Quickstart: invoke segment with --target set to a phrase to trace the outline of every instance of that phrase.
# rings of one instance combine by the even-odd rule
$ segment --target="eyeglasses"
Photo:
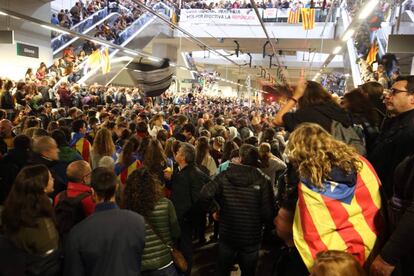
[[[396,88],[392,88],[387,91],[390,96],[394,96],[399,93],[405,92],[410,93],[412,93],[412,91],[405,90],[401,90]]]

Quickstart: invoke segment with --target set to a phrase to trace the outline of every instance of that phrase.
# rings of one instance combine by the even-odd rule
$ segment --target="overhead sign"
[[[260,24],[260,23],[253,9],[229,9],[231,10],[223,9],[206,10],[200,9],[182,9],[180,16],[180,22],[186,22],[194,24],[218,24],[237,25],[241,25]],[[262,14],[262,9],[259,9],[259,14]]]
[[[39,58],[39,47],[29,45],[21,43],[17,43],[17,55],[22,56],[34,58]]]

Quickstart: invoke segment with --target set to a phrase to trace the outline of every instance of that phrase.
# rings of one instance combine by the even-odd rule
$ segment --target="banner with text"
[[[200,9],[182,9],[180,16],[180,22],[185,22],[195,24],[220,24],[239,25],[243,25],[260,24],[260,23],[253,9],[234,9],[230,10],[224,9],[204,10]],[[262,9],[259,9],[259,14],[262,14]]]

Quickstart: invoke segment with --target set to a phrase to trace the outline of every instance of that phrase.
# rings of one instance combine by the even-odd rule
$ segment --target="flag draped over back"
[[[119,171],[121,172],[117,172],[117,168],[115,169],[118,174],[118,176],[122,184],[125,184],[128,177],[133,171],[143,166],[140,160],[137,160],[135,161],[127,167],[121,170]]]
[[[378,52],[378,47],[375,41],[374,43],[372,43],[366,60],[367,64],[371,65],[376,61],[376,57]]]
[[[84,161],[88,162],[90,161],[90,150],[91,146],[89,142],[86,138],[82,138],[78,140],[75,145],[75,149],[80,153]]]
[[[303,29],[305,30],[309,30],[314,28],[315,24],[315,9],[311,8],[303,8],[301,9],[302,17],[302,21]]]
[[[291,8],[289,12],[288,19],[287,23],[288,22],[290,24],[295,24],[299,23],[300,14],[300,10],[298,7],[297,9]]]
[[[377,223],[380,218],[381,199],[379,190],[380,182],[374,170],[369,162],[361,157],[362,169],[356,176],[355,185],[350,185],[328,181],[324,183],[325,189],[321,190],[301,182],[298,187],[298,200],[295,215],[293,228],[294,242],[304,262],[310,271],[317,253],[326,250],[338,250],[347,252],[353,255],[362,266],[367,259],[373,248],[377,238]]]

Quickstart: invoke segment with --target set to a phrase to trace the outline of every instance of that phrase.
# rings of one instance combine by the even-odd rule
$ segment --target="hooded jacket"
[[[274,195],[269,178],[257,168],[251,166],[230,164],[229,168],[225,171],[221,173],[212,181],[203,186],[201,192],[200,199],[205,206],[211,207],[214,199],[217,202],[220,216],[220,240],[234,247],[242,247],[260,244],[262,237],[262,232],[263,224],[267,223],[271,224],[275,214],[274,204]]]

